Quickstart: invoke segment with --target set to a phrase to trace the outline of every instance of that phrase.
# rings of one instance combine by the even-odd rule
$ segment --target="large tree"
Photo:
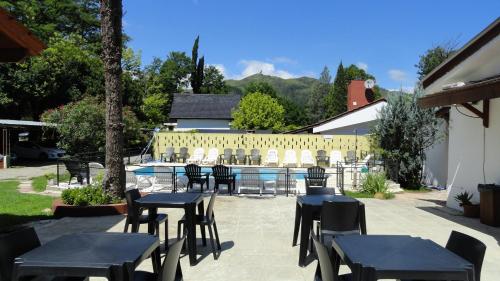
[[[163,91],[169,94],[171,94],[184,91],[188,85],[189,82],[187,78],[191,70],[191,59],[183,52],[170,52],[167,58],[163,63],[159,71],[161,82],[163,86]]]
[[[104,71],[106,98],[106,161],[107,173],[104,181],[105,189],[115,196],[123,198],[125,189],[125,173],[123,160],[124,128],[122,106],[122,82],[121,78],[122,72],[121,62],[122,56],[122,0],[101,0],[100,14],[101,16],[102,48],[103,46],[102,56],[104,64]]]
[[[283,127],[284,115],[284,109],[275,98],[270,97],[269,95],[257,92],[249,94],[242,98],[238,107],[232,114],[233,119],[232,126],[238,129],[254,129],[263,130],[268,129],[279,130]]]
[[[347,110],[347,79],[345,71],[342,62],[340,62],[339,66],[338,66],[332,90],[330,94],[325,98],[325,104],[327,116],[334,116],[339,114]]]
[[[315,123],[327,116],[326,111],[325,101],[327,97],[331,90],[331,77],[330,72],[327,66],[325,66],[322,71],[319,79],[314,86],[312,91],[308,98],[307,107],[309,121],[312,123]]]
[[[419,57],[419,62],[414,66],[418,69],[417,73],[419,76],[419,80],[421,80],[435,68],[444,61],[451,55],[455,52],[454,44],[448,43],[446,44],[440,45],[427,50],[424,54]]]
[[[223,75],[215,66],[211,65],[206,67],[205,66],[203,84],[200,91],[201,93],[212,94],[226,94],[230,91],[225,82]]]
[[[191,64],[191,73],[190,80],[193,93],[201,93],[201,88],[203,84],[204,76],[204,59],[203,55],[198,61],[198,58],[199,36],[197,36],[193,45],[192,51]]]

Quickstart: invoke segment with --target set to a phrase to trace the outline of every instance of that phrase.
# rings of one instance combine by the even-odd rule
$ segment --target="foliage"
[[[467,191],[463,191],[462,193],[457,194],[454,198],[459,204],[461,206],[468,206],[473,205],[471,201],[473,194],[469,194]]]
[[[183,92],[188,85],[187,77],[191,70],[191,59],[183,52],[170,52],[166,60],[165,60],[160,68],[159,72],[161,84],[163,85],[162,91],[166,93],[171,94],[179,92]]]
[[[417,73],[419,76],[419,80],[421,80],[434,69],[443,62],[455,52],[454,44],[446,43],[447,44],[440,45],[427,50],[424,54],[419,57],[419,62],[414,66],[418,69]]]
[[[386,177],[384,173],[368,173],[362,180],[361,185],[363,194],[364,193],[370,194],[381,193],[387,193],[388,189],[388,184],[386,181]]]
[[[340,62],[339,66],[338,66],[331,93],[325,98],[325,102],[326,112],[328,116],[335,116],[343,112],[347,111],[347,86],[348,84],[346,74],[342,62]]]
[[[161,124],[167,120],[167,114],[169,110],[170,103],[168,95],[161,93],[154,93],[145,97],[143,101],[142,110],[143,113],[146,118],[146,122],[154,126]]]
[[[200,91],[201,93],[214,94],[226,94],[230,91],[225,82],[223,74],[214,66],[210,65],[205,67],[204,73],[203,84]]]
[[[325,101],[331,89],[331,77],[329,69],[325,66],[322,72],[318,81],[314,86],[312,91],[309,97],[307,104],[308,115],[310,123],[315,123],[327,117],[326,110]]]
[[[422,169],[425,158],[425,150],[433,145],[440,137],[438,131],[440,123],[439,119],[435,115],[433,109],[424,109],[418,106],[417,100],[421,93],[410,95],[399,93],[401,94],[389,96],[388,103],[379,113],[378,119],[376,124],[372,131],[373,143],[382,149],[386,160],[393,172],[388,173],[392,180],[397,181],[403,187],[412,189],[419,188],[422,175]]]
[[[97,186],[91,185],[84,187],[64,190],[61,195],[64,204],[78,206],[92,206],[110,204],[119,201],[103,190],[102,186]]]
[[[283,129],[286,131],[295,129],[301,126],[307,124],[308,120],[306,110],[304,110],[304,107],[299,105],[288,98],[281,96],[280,95],[277,99],[279,103],[283,108],[285,113],[284,120],[284,124],[288,127]]]
[[[47,219],[51,218],[51,213],[50,209],[52,204],[53,197],[35,194],[25,194],[18,191],[19,181],[0,181],[0,227],[6,227],[42,219]]]
[[[277,100],[266,94],[257,92],[249,94],[242,98],[238,107],[232,114],[233,119],[232,126],[238,129],[251,129],[264,130],[269,129],[278,130],[283,127],[284,117],[284,110]]]
[[[246,95],[257,92],[268,95],[273,98],[277,98],[278,95],[276,90],[270,83],[263,81],[251,81],[244,89],[244,94]]]
[[[193,45],[192,51],[191,64],[191,71],[190,80],[193,93],[201,93],[201,88],[204,83],[203,84],[204,76],[204,59],[203,55],[198,61],[198,58],[199,36],[197,36]]]

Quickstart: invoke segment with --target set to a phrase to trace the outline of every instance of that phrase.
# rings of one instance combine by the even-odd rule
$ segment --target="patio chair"
[[[347,154],[344,160],[345,163],[348,164],[356,163],[357,160],[356,153],[355,151],[350,150],[346,152],[348,153]]]
[[[220,242],[214,214],[213,210],[217,193],[215,191],[211,196],[205,215],[198,215],[197,218],[196,224],[203,228],[207,226],[209,231],[210,241],[214,259],[218,259],[220,255],[221,251],[221,246]],[[178,222],[178,240],[180,236],[180,230],[182,229],[185,236],[187,229],[186,219],[184,215]],[[217,245],[217,251],[214,242],[214,233],[215,235],[215,241]]]
[[[36,248],[41,246],[39,239],[33,227],[26,227],[12,232],[0,235],[0,280],[4,281],[8,281],[12,280],[15,259],[20,256]],[[38,280],[56,280],[60,281],[69,280],[75,281],[80,280],[89,280],[85,277],[63,277],[51,278],[48,276],[43,276],[47,278],[41,278]],[[37,276],[24,276],[18,280],[35,280]]]
[[[137,188],[137,178],[135,172],[131,171],[126,171],[126,190],[135,189]]]
[[[171,245],[168,250],[160,271],[159,274],[143,271],[134,271],[133,281],[179,281],[183,280],[183,276],[181,267],[180,262],[180,255],[182,248],[187,236],[183,236],[183,237]]]
[[[206,182],[207,188],[208,191],[209,187],[209,173],[202,173],[201,171],[201,167],[195,164],[189,164],[185,166],[185,171],[186,175],[188,178],[188,188],[194,189],[193,188],[193,184],[196,183],[200,185],[201,187],[201,192],[203,192],[203,187]]]
[[[229,194],[232,195],[232,191],[236,190],[235,189],[236,174],[232,173],[230,168],[223,165],[217,165],[212,167],[213,175],[215,181],[214,188],[214,192],[217,192],[219,189],[219,185],[224,184],[222,185],[227,185]]]
[[[266,166],[278,166],[279,163],[278,152],[276,149],[270,149],[267,151],[267,155],[265,163]]]
[[[288,183],[288,190],[293,190],[297,195],[297,183],[296,176],[293,172],[288,174],[288,182],[287,179],[287,170],[285,169],[280,169],[276,171],[276,185],[275,183],[276,190],[281,189],[286,190]]]
[[[245,153],[245,149],[239,148],[237,149],[236,150],[236,154],[234,158],[234,164],[239,164],[243,163],[243,165],[246,165],[247,163],[247,155]]]
[[[206,157],[202,160],[202,164],[207,165],[214,165],[216,164],[219,157],[219,152],[217,148],[210,148],[208,151],[207,157]]]
[[[342,163],[342,155],[341,151],[336,150],[332,150],[331,152],[330,159],[330,166],[336,166]]]
[[[286,150],[285,153],[283,162],[283,166],[286,167],[297,167],[297,159],[295,150]]]
[[[301,153],[301,166],[304,167],[309,167],[314,166],[314,160],[312,156],[312,154],[310,150],[302,150]]]
[[[236,162],[235,159],[235,155],[233,155],[233,149],[229,148],[225,148],[227,149],[224,149],[224,153],[220,155],[219,156],[219,164],[232,164]]]
[[[127,204],[127,215],[124,228],[124,233],[128,232],[128,228],[131,223],[132,227],[132,232],[138,232],[141,224],[146,224],[150,222],[148,215],[142,214],[144,210],[136,205],[135,200],[136,200],[142,197],[138,189],[132,189],[125,192],[125,196]],[[159,227],[160,223],[165,223],[165,242],[168,246],[168,215],[166,214],[158,213],[156,217],[154,222],[155,226],[155,232],[158,237],[160,232]],[[134,229],[134,225],[136,225],[137,229]]]
[[[182,160],[182,163],[186,163],[186,161],[188,157],[188,148],[184,147],[181,147],[178,154],[177,152],[175,156],[175,161],[177,162],[181,162],[179,161]]]
[[[457,231],[452,231],[445,248],[468,261],[473,264],[474,268],[475,280],[480,281],[481,271],[485,253],[486,249],[486,245],[478,239]]]
[[[261,164],[261,159],[260,150],[258,149],[251,149],[251,153],[248,157],[248,163],[249,165],[253,165],[255,163],[260,166]]]
[[[173,172],[172,168],[168,167],[160,166],[153,166],[154,176],[152,187],[152,190],[155,191],[163,190],[169,188],[173,188]]]
[[[186,163],[200,164],[203,161],[204,157],[204,149],[200,147],[195,149],[192,156],[186,160]]]
[[[322,204],[320,223],[320,230],[319,234],[321,243],[327,246],[330,246],[333,238],[339,235],[349,235],[354,234],[361,235],[360,228],[359,202],[354,201],[352,202],[334,202],[326,201]]]
[[[176,156],[174,147],[167,147],[165,151],[165,153],[161,153],[160,158],[162,163],[163,162],[175,162],[175,160]]]
[[[71,179],[76,178],[78,183],[83,184],[83,179],[88,177],[87,176],[88,170],[88,165],[84,162],[79,160],[65,159],[66,160],[62,160],[66,168],[66,169],[70,175],[68,184],[72,183],[71,182]]]
[[[241,189],[257,189],[259,190],[259,194],[262,195],[262,184],[260,178],[259,169],[255,168],[243,168],[241,171],[241,179],[239,183],[238,190],[239,195],[241,193]]]
[[[333,280],[342,281],[351,281],[352,273],[347,274],[339,275],[336,280],[334,276],[334,272],[338,270],[340,263],[336,263],[332,260],[331,256],[328,251],[328,248],[320,242],[316,236],[311,233],[311,238],[314,244],[314,246],[318,260],[318,265],[315,274],[314,280],[329,281],[335,281]]]
[[[330,165],[330,158],[331,157],[327,156],[327,152],[324,150],[318,150],[317,153],[316,158],[316,162],[319,167],[321,162],[322,164],[323,162],[324,166],[329,167]]]
[[[328,175],[325,175],[325,169],[319,166],[315,166],[307,169],[308,175],[304,176],[306,189],[306,195],[335,194],[334,190],[329,189],[326,187],[327,183]]]

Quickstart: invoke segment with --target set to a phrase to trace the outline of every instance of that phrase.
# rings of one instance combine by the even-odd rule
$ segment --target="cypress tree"
[[[204,57],[201,57],[198,61],[198,52],[199,40],[199,36],[197,36],[193,45],[192,52],[192,56],[191,58],[192,62],[191,71],[191,75],[190,80],[193,93],[200,93],[200,90],[203,84],[204,72],[203,74],[204,64]]]
[[[347,87],[348,83],[345,70],[341,61],[337,70],[336,75],[331,92],[325,99],[325,104],[327,116],[331,117],[347,111]]]

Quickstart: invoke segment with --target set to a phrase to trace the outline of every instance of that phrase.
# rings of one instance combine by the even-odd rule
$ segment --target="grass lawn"
[[[57,178],[56,174],[52,173],[50,173],[45,175],[32,178],[32,185],[33,189],[37,192],[41,192],[45,191],[46,188],[49,180]],[[68,172],[67,172],[60,174],[59,179],[60,182],[66,182],[68,181],[70,176]]]
[[[19,184],[18,181],[10,180],[12,181],[0,181],[0,228],[3,228],[35,220],[46,219],[51,218],[52,214],[51,212],[45,212],[44,209],[50,209],[52,204],[53,198],[49,196],[38,195],[34,194],[25,194],[19,193],[17,189]]]

